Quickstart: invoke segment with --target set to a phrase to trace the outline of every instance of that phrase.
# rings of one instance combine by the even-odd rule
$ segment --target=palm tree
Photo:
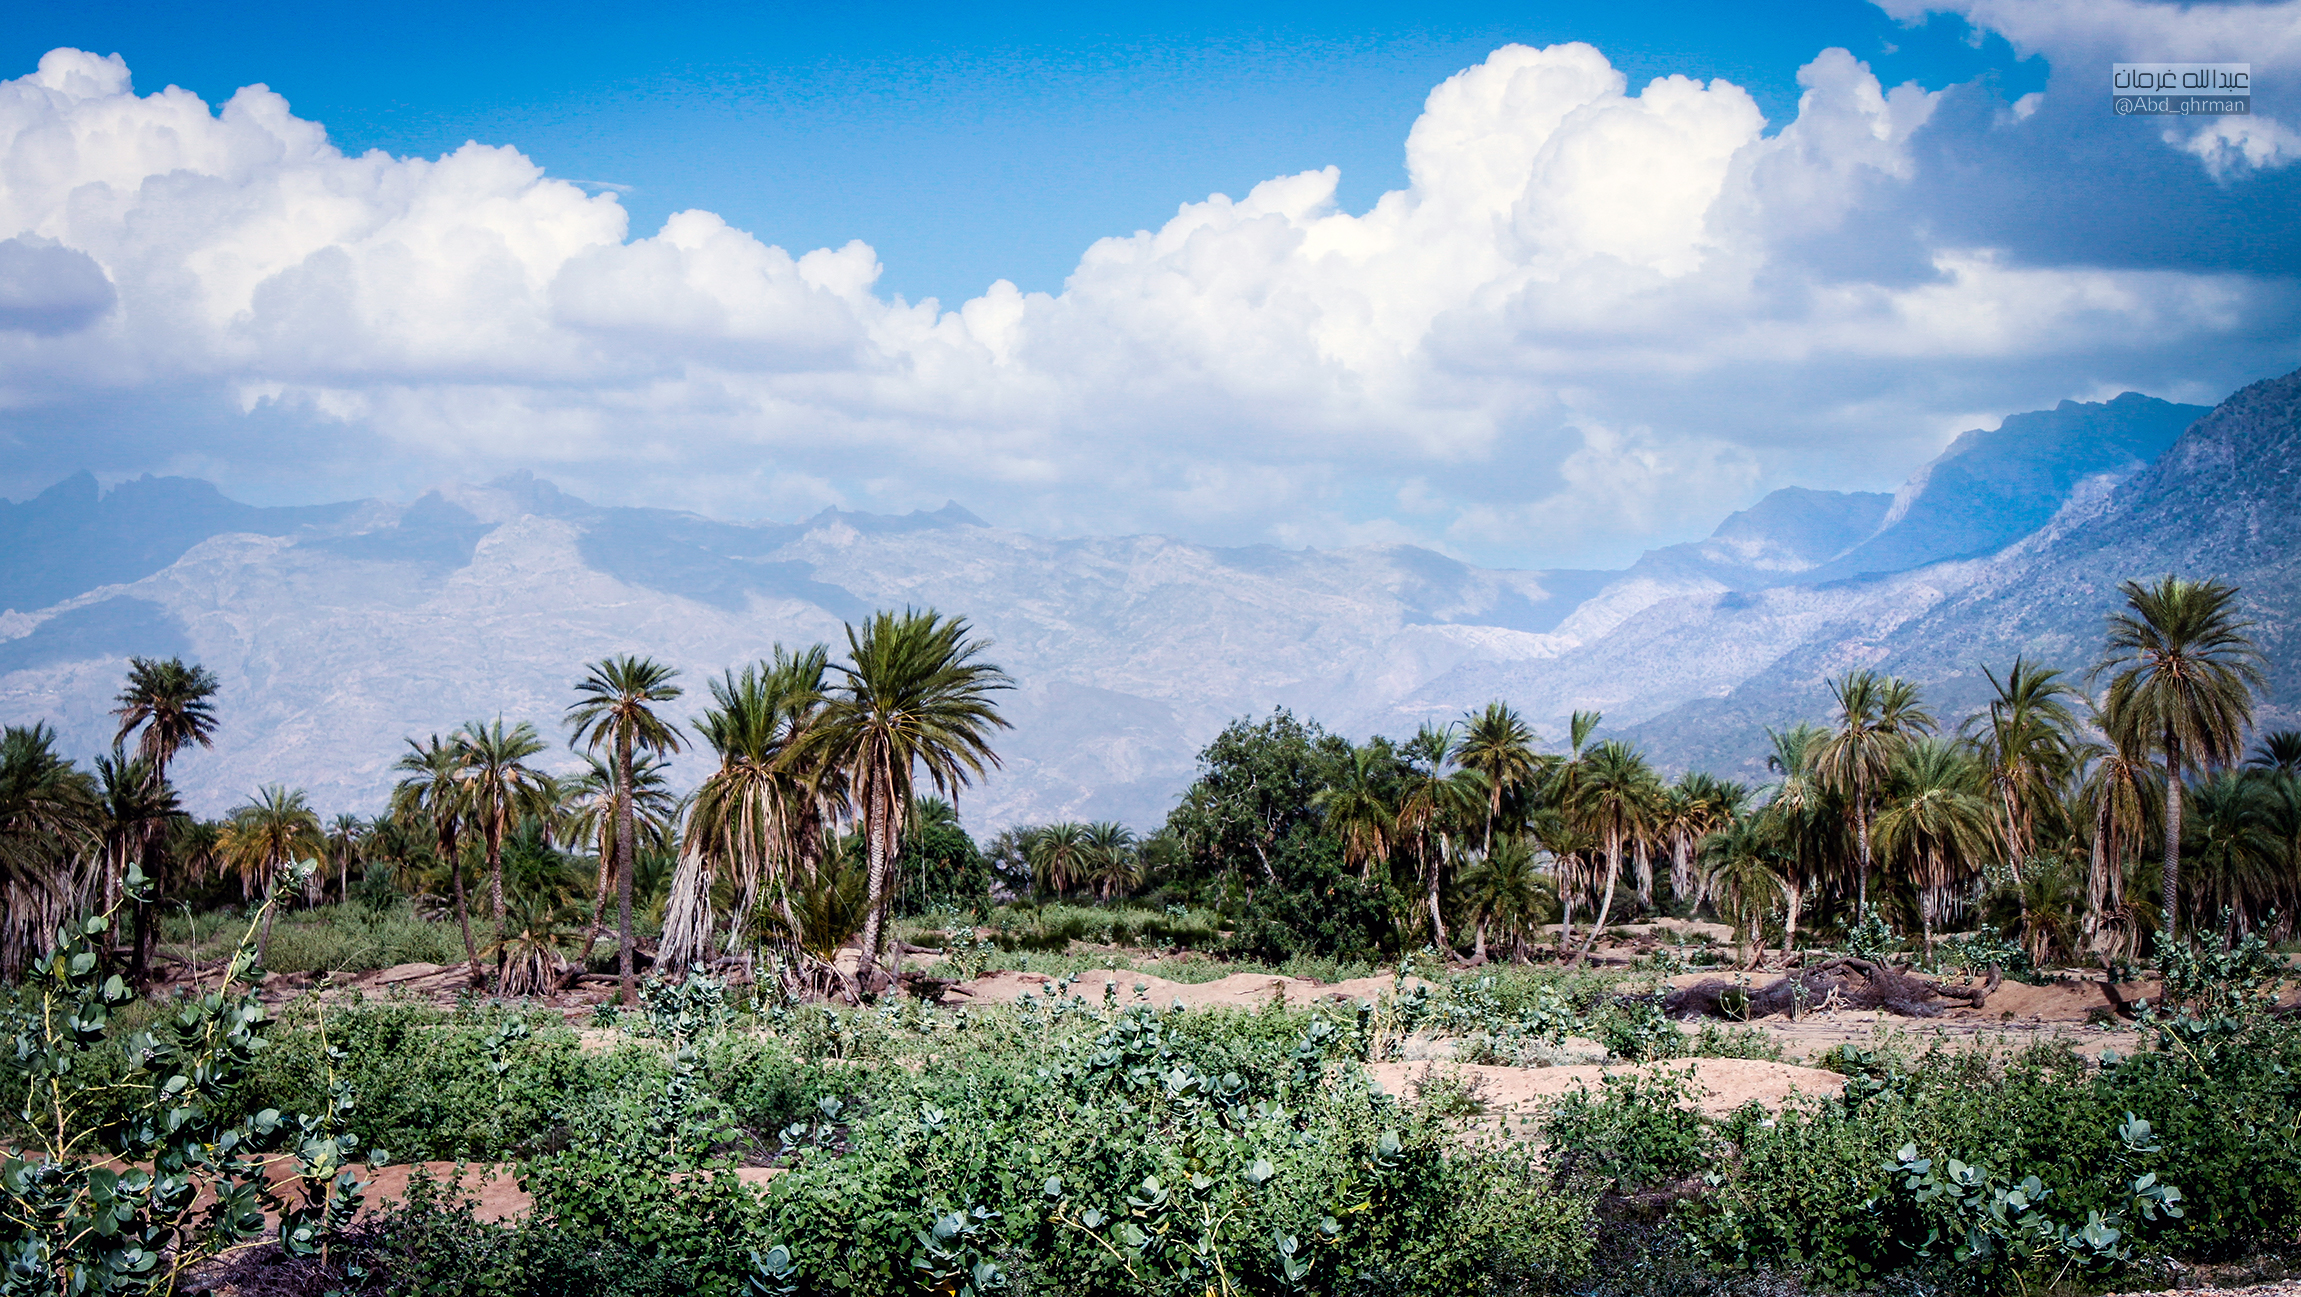
[[[683,690],[673,682],[679,673],[652,660],[624,655],[593,663],[575,687],[580,698],[566,712],[576,742],[593,751],[608,747],[613,760],[619,930],[620,1003],[629,1007],[637,1004],[631,900],[636,853],[633,800],[633,765],[637,753],[668,754],[682,750],[682,738],[678,728],[658,715],[656,709],[682,696]]]
[[[234,809],[227,818],[220,845],[227,865],[242,875],[244,892],[260,879],[268,901],[276,898],[276,888],[288,867],[302,860],[316,860],[327,853],[326,838],[317,814],[310,806],[304,791],[275,784],[261,787],[254,800]],[[257,964],[264,963],[277,907],[267,906],[258,939]]]
[[[1689,903],[1689,914],[1701,905],[1703,897],[1694,867],[1695,853],[1703,840],[1739,819],[1750,792],[1743,784],[1721,780],[1705,772],[1688,771],[1673,786],[1661,806],[1659,827],[1666,837],[1671,851],[1673,896],[1678,902]]]
[[[1311,796],[1311,805],[1323,811],[1327,830],[1342,843],[1345,864],[1361,866],[1363,879],[1371,879],[1376,861],[1387,864],[1397,830],[1396,815],[1382,794],[1379,786],[1388,764],[1387,751],[1371,743],[1351,749],[1332,783]]]
[[[1499,936],[1510,938],[1514,962],[1525,962],[1528,956],[1528,938],[1541,927],[1551,896],[1551,885],[1542,875],[1533,847],[1522,837],[1512,833],[1496,843],[1492,852],[1463,874],[1462,885],[1482,932],[1491,923]]]
[[[1814,768],[1824,787],[1847,797],[1854,824],[1858,865],[1858,905],[1865,907],[1872,860],[1870,821],[1873,793],[1884,780],[1894,755],[1914,737],[1935,731],[1935,718],[1920,703],[1916,687],[1904,680],[1865,669],[1850,671],[1830,685],[1837,710],[1837,728],[1822,739],[1813,756]]]
[[[2301,731],[2283,730],[2270,733],[2260,739],[2246,764],[2249,769],[2261,770],[2291,777],[2301,777]]]
[[[220,688],[216,675],[201,666],[185,664],[179,657],[163,660],[131,657],[128,679],[112,714],[121,720],[115,742],[120,745],[140,726],[144,730],[138,741],[138,755],[153,763],[164,780],[168,763],[184,747],[194,744],[211,749],[217,721],[212,700]]]
[[[1434,946],[1451,957],[1441,906],[1445,868],[1451,852],[1451,827],[1469,821],[1487,798],[1482,795],[1483,776],[1459,766],[1456,730],[1452,724],[1442,728],[1425,722],[1401,750],[1406,760],[1406,783],[1394,823],[1397,838],[1413,841],[1426,895]],[[1430,839],[1434,831],[1439,839],[1437,853],[1430,851]]]
[[[618,850],[622,821],[617,812],[619,781],[612,763],[586,753],[587,771],[567,783],[566,830],[570,839],[589,842],[598,860],[598,874],[582,957],[587,961],[605,928],[605,908],[620,867]],[[669,791],[666,765],[643,751],[634,758],[631,778],[634,840],[649,850],[662,850],[670,842],[680,801]]]
[[[1738,784],[1696,771],[1679,781],[1686,787],[1692,814],[1678,822],[1685,835],[1671,844],[1674,873],[1677,851],[1683,851],[1694,900],[1688,913],[1698,913],[1711,889],[1707,887],[1707,875],[1696,868],[1696,856],[1704,839],[1714,832],[1724,832],[1740,820],[1749,799],[1749,784]]]
[[[1061,897],[1085,880],[1089,871],[1091,843],[1087,826],[1081,823],[1064,821],[1039,827],[1031,836],[1027,849],[1034,885],[1042,891]]]
[[[347,812],[338,814],[329,825],[327,834],[331,855],[338,867],[338,898],[340,902],[349,900],[348,877],[351,863],[361,855],[368,829],[357,816]]]
[[[788,899],[805,855],[804,844],[818,835],[811,780],[794,756],[823,704],[829,650],[818,644],[793,654],[777,644],[770,659],[709,684],[715,702],[698,723],[697,730],[720,757],[720,765],[698,789],[690,806],[679,875],[675,875],[660,959],[674,969],[706,955],[712,924],[708,879],[714,872],[728,878],[733,893],[728,950],[733,951],[748,929],[759,898],[772,894],[786,909],[786,925],[794,922]]]
[[[1984,795],[1987,774],[1953,744],[1925,739],[1905,746],[1888,772],[1886,805],[1875,823],[1876,844],[1889,858],[1905,865],[1915,886],[1924,940],[1930,957],[1935,933],[1949,913],[1949,898],[1979,875],[1996,841],[1990,805]]]
[[[1087,825],[1087,848],[1092,882],[1097,886],[1099,899],[1107,905],[1115,895],[1130,894],[1141,882],[1141,862],[1137,839],[1132,830],[1119,822],[1103,821]]]
[[[84,907],[93,876],[86,867],[99,853],[96,781],[55,751],[55,732],[43,723],[27,727],[8,726],[0,735],[0,877],[5,877],[6,923],[0,958],[11,976],[20,973],[36,952],[47,950],[60,925]]]
[[[1582,963],[1604,930],[1617,884],[1625,846],[1650,823],[1659,783],[1640,752],[1620,740],[1607,740],[1596,747],[1582,762],[1570,813],[1599,838],[1605,854],[1605,888],[1596,920],[1573,962]]]
[[[1704,889],[1734,933],[1737,956],[1746,942],[1754,951],[1752,962],[1762,953],[1762,926],[1780,892],[1780,873],[1775,862],[1781,850],[1777,828],[1764,822],[1766,816],[1753,816],[1742,820],[1703,840],[1700,859],[1707,879]]]
[[[2251,929],[2259,917],[2290,902],[2291,874],[2282,833],[2278,833],[2279,791],[2264,777],[2222,772],[2195,789],[2194,824],[2185,847],[2195,863],[2190,885],[2192,910],[2210,914],[2227,912],[2229,926],[2222,936],[2225,944],[2235,941],[2236,933]]]
[[[2267,688],[2259,649],[2248,633],[2253,624],[2236,615],[2237,588],[2215,581],[2194,582],[2168,575],[2152,587],[2133,580],[2122,584],[2128,610],[2110,615],[2107,652],[2092,674],[2111,676],[2104,712],[2120,722],[2112,741],[2129,750],[2154,749],[2164,760],[2165,792],[2162,918],[2168,937],[2177,931],[2184,776],[2191,766],[2210,771],[2233,762],[2240,753],[2243,734],[2252,724],[2255,692]]]
[[[1550,859],[1561,911],[1557,948],[1560,958],[1572,941],[1572,921],[1576,903],[1595,881],[1592,862],[1600,857],[1599,839],[1587,829],[1579,817],[1553,806],[1544,806],[1529,819],[1528,834]],[[1486,952],[1483,926],[1478,932],[1472,958],[1474,962]]]
[[[167,828],[182,813],[175,793],[150,757],[131,757],[116,749],[110,758],[97,758],[98,812],[104,859],[102,909],[108,912],[115,906],[131,863],[148,875],[159,858]],[[150,941],[149,908],[140,898],[136,903],[130,978],[140,983],[147,967]]]
[[[467,976],[474,986],[482,980],[478,949],[470,926],[468,899],[461,866],[460,837],[468,811],[465,788],[460,777],[462,762],[457,746],[434,733],[425,744],[406,738],[407,749],[393,767],[407,774],[393,788],[393,810],[407,823],[429,822],[441,866],[451,877],[456,912],[467,956]]]
[[[1544,773],[1545,763],[1534,750],[1535,734],[1522,718],[1501,700],[1488,703],[1482,712],[1466,718],[1463,736],[1454,758],[1462,768],[1476,772],[1485,782],[1489,797],[1481,856],[1491,855],[1495,827],[1506,794],[1531,785]],[[1581,725],[1581,713],[1576,714],[1575,725]]]
[[[845,681],[833,690],[809,744],[824,766],[844,769],[862,820],[870,865],[869,903],[858,966],[859,979],[867,986],[876,971],[888,900],[887,874],[898,854],[904,809],[911,803],[916,772],[923,768],[936,792],[952,793],[1001,763],[989,744],[991,731],[1010,727],[993,705],[992,693],[1014,687],[1001,669],[978,659],[989,645],[973,638],[965,618],[946,618],[932,610],[877,613],[860,629],[848,626],[849,663],[837,667]]]
[[[2150,805],[2156,799],[2155,776],[2144,752],[2114,741],[2104,745],[2089,744],[2080,752],[2090,763],[2075,794],[2084,819],[2091,820],[2090,854],[2084,934],[2091,948],[2107,960],[2112,949],[2125,950],[2138,935],[2124,886],[2126,875],[2145,838]],[[2089,702],[2092,727],[2108,735],[2130,735],[2131,728],[2103,714]]]
[[[2018,655],[2004,680],[1985,666],[1984,672],[1995,694],[1984,712],[1969,719],[1963,728],[1980,758],[1997,807],[1998,831],[2017,882],[2024,863],[2037,852],[2037,820],[2058,808],[2057,789],[2079,766],[2075,733],[2078,722],[2068,702],[2082,696],[2062,681],[2059,669],[2043,668]]]
[[[508,832],[522,815],[544,815],[549,811],[548,788],[541,773],[525,763],[527,758],[540,754],[546,747],[532,724],[524,722],[507,729],[500,715],[494,723],[469,722],[454,737],[466,812],[480,831],[489,872],[491,914],[500,917],[503,912],[502,844]]]

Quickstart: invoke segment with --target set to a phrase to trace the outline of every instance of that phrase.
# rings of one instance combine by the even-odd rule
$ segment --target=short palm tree
[[[2250,929],[2271,910],[2289,910],[2293,902],[2292,867],[2279,826],[2280,791],[2269,779],[2224,771],[2196,788],[2192,822],[2185,850],[2191,861],[2191,910],[2229,916],[2224,942],[2234,941],[2236,933]]]
[[[1618,739],[1601,743],[1582,761],[1574,798],[1567,811],[1600,840],[1605,860],[1603,898],[1594,924],[1574,960],[1582,963],[1606,925],[1618,881],[1625,847],[1650,824],[1660,784],[1640,752]]]
[[[620,780],[612,763],[587,753],[588,770],[563,786],[567,799],[564,807],[565,829],[571,841],[583,840],[596,852],[598,874],[582,953],[586,961],[604,931],[606,906],[618,876],[622,820],[617,811]],[[670,793],[666,765],[643,751],[635,757],[631,772],[632,833],[637,845],[655,852],[666,848],[672,837],[680,800]]]
[[[2071,705],[2081,695],[2061,679],[2062,673],[2017,656],[2003,680],[1988,667],[1983,668],[1994,694],[1985,711],[1969,719],[1963,730],[1983,764],[1998,818],[1998,832],[2017,880],[2024,863],[2038,851],[2038,820],[2058,810],[2058,788],[2078,768],[2077,719]]]
[[[1395,820],[1396,838],[1413,843],[1425,891],[1433,944],[1451,957],[1441,904],[1454,827],[1475,823],[1476,816],[1488,803],[1481,775],[1459,766],[1459,747],[1456,727],[1425,724],[1401,748],[1406,761],[1405,784]]]
[[[100,823],[104,852],[104,894],[101,907],[109,912],[118,901],[131,864],[150,875],[163,858],[167,829],[182,813],[175,793],[152,760],[117,750],[109,757],[96,759]],[[141,982],[148,963],[151,934],[148,905],[140,901],[134,906],[133,943],[130,978]]]
[[[407,738],[407,748],[393,768],[405,773],[393,791],[393,809],[405,824],[430,828],[440,865],[450,876],[457,916],[467,957],[467,977],[476,986],[482,978],[479,951],[470,926],[468,898],[461,863],[461,835],[467,816],[466,789],[460,777],[463,762],[455,744],[434,733],[425,744]]]
[[[2162,756],[2165,779],[2164,845],[2161,908],[2167,935],[2177,931],[2184,777],[2189,769],[2212,770],[2235,762],[2253,718],[2255,693],[2267,687],[2261,655],[2249,632],[2254,624],[2238,616],[2236,588],[2217,581],[2191,581],[2169,575],[2153,585],[2125,581],[2126,609],[2110,615],[2107,652],[2092,674],[2110,676],[2104,712],[2121,726],[2110,738],[2125,750],[2150,749]]]
[[[1027,851],[1034,886],[1043,892],[1059,898],[1084,882],[1089,877],[1091,844],[1088,826],[1082,823],[1065,821],[1038,827],[1031,835]]]
[[[667,754],[681,751],[682,737],[678,727],[658,714],[658,709],[682,696],[676,670],[644,658],[623,655],[592,663],[575,687],[579,700],[568,707],[566,716],[577,743],[594,752],[605,746],[612,754],[617,859],[616,882],[618,899],[620,1002],[627,1007],[637,1003],[632,914],[632,885],[637,852],[633,805],[633,768],[639,753]]]
[[[1541,930],[1554,896],[1554,884],[1543,876],[1534,846],[1523,836],[1511,834],[1496,842],[1493,853],[1463,873],[1462,888],[1482,927],[1491,925],[1496,936],[1509,939],[1514,963],[1527,961],[1530,941]]]
[[[327,834],[331,856],[338,869],[338,901],[349,901],[348,878],[350,866],[362,853],[367,834],[367,827],[357,816],[347,812],[338,814],[329,824]]]
[[[2107,735],[2126,735],[2125,743],[2114,740],[2105,745],[2088,745],[2079,752],[2089,763],[2075,791],[2076,822],[2090,822],[2089,862],[2083,930],[2090,947],[2103,957],[2135,946],[2138,931],[2124,881],[2145,840],[2151,808],[2159,798],[2155,774],[2144,751],[2132,749],[2130,727],[2096,709],[2091,714],[2092,727]]]
[[[794,754],[822,708],[828,652],[821,644],[793,653],[776,644],[772,658],[710,683],[714,703],[697,723],[698,732],[720,758],[720,767],[705,779],[690,803],[680,867],[686,874],[675,876],[660,958],[673,968],[703,957],[710,943],[710,875],[725,878],[732,896],[729,924],[729,949],[749,931],[753,909],[764,895],[785,903],[807,856],[804,846],[819,834],[812,781]]]
[[[2270,733],[2261,738],[2246,763],[2247,768],[2292,777],[2301,777],[2301,731],[2282,730]]]
[[[1824,787],[1846,797],[1854,825],[1858,878],[1856,903],[1866,908],[1872,861],[1870,823],[1875,796],[1899,750],[1914,738],[1936,730],[1934,715],[1922,706],[1915,685],[1898,677],[1884,676],[1872,669],[1851,670],[1830,685],[1837,710],[1836,728],[1826,733],[1812,753],[1813,770]]]
[[[0,941],[0,961],[13,976],[37,953],[46,950],[60,925],[85,905],[94,875],[85,866],[100,856],[98,792],[94,779],[55,751],[55,732],[43,723],[25,727],[10,726],[0,733],[0,878],[5,878],[5,939]]]
[[[1978,878],[1998,841],[1991,805],[1985,793],[1988,773],[1956,745],[1936,740],[1921,740],[1905,746],[1887,775],[1885,804],[1874,825],[1877,845],[1887,858],[1906,869],[1916,891],[1926,950],[1932,952],[1934,935],[1948,915],[1951,898]]]
[[[869,865],[869,903],[858,964],[859,978],[867,987],[876,973],[889,899],[888,873],[899,854],[901,827],[921,770],[937,792],[952,794],[1000,763],[989,742],[992,731],[1010,727],[994,706],[994,693],[1014,687],[1006,673],[980,658],[989,645],[974,638],[965,618],[947,618],[933,611],[909,609],[900,614],[880,611],[860,628],[847,627],[849,661],[837,667],[844,680],[833,689],[807,746],[824,767],[843,769],[866,836]]]
[[[545,816],[550,809],[549,787],[542,773],[527,764],[527,759],[543,752],[546,746],[531,723],[523,722],[508,729],[500,716],[492,722],[469,721],[454,737],[466,813],[479,831],[489,872],[491,914],[501,916],[504,903],[502,852],[505,837],[522,816]]]
[[[327,845],[321,823],[303,791],[274,784],[261,788],[254,799],[229,813],[220,846],[227,865],[242,876],[244,891],[253,892],[259,883],[268,900],[275,899],[278,885],[289,869],[300,861],[316,861],[326,855]],[[257,963],[264,963],[278,906],[266,908],[258,939]]]
[[[1780,870],[1777,863],[1782,848],[1776,828],[1764,822],[1765,817],[1752,815],[1703,840],[1699,859],[1707,878],[1705,889],[1721,918],[1733,929],[1737,955],[1746,945],[1762,955],[1762,925],[1780,896]]]
[[[1486,783],[1488,801],[1481,855],[1491,855],[1495,828],[1506,795],[1536,783],[1545,771],[1545,763],[1533,747],[1537,737],[1520,715],[1498,699],[1465,720],[1463,734],[1453,758],[1461,767],[1476,772]]]
[[[1376,862],[1387,864],[1397,832],[1397,815],[1384,796],[1380,786],[1388,766],[1386,749],[1370,744],[1352,748],[1329,785],[1311,796],[1311,805],[1322,812],[1328,832],[1342,843],[1345,864],[1361,867],[1362,878],[1371,879]]]
[[[1131,894],[1141,883],[1142,865],[1136,834],[1119,822],[1103,821],[1087,825],[1087,834],[1090,880],[1096,887],[1100,901],[1106,905],[1116,896]]]

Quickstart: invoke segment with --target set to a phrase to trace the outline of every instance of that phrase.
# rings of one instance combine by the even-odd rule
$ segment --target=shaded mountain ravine
[[[406,506],[375,500],[280,511],[235,504],[204,482],[146,478],[103,492],[83,476],[0,512],[8,584],[0,615],[0,721],[50,720],[78,755],[109,745],[111,700],[127,653],[185,653],[218,671],[225,688],[218,748],[185,755],[178,768],[193,806],[214,813],[274,779],[306,786],[320,805],[370,811],[382,804],[400,741],[501,714],[553,732],[581,664],[613,652],[645,652],[686,671],[688,714],[706,700],[705,679],[783,643],[840,640],[840,624],[877,607],[931,606],[970,617],[1017,680],[1000,770],[961,802],[976,827],[1061,817],[1157,822],[1190,775],[1197,750],[1228,719],[1286,704],[1346,734],[1396,733],[1505,697],[1555,740],[1572,710],[1594,706],[1668,768],[1693,763],[1746,774],[1766,726],[1823,712],[1822,680],[1851,664],[1880,664],[1926,681],[1952,712],[1972,701],[1980,664],[2027,651],[2076,668],[2088,665],[2117,580],[2171,570],[2240,580],[2272,646],[2282,645],[2293,602],[2295,376],[2250,387],[2210,413],[2135,395],[2008,418],[1998,429],[1964,435],[1895,494],[1785,489],[1726,519],[1707,540],[1652,551],[1626,571],[1491,571],[1408,545],[1325,551],[1205,547],[1156,535],[1052,540],[990,526],[955,503],[898,517],[830,510],[795,523],[734,523],[672,510],[591,505],[529,474],[435,491]],[[2279,660],[2280,699],[2293,697],[2294,666]]]

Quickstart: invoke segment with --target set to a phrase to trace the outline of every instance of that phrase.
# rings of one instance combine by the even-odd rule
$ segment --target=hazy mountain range
[[[2170,570],[2239,580],[2274,653],[2297,606],[2292,537],[2301,534],[2301,373],[2250,387],[2211,412],[2129,393],[2107,403],[2068,403],[1964,435],[1893,495],[1785,489],[1724,520],[1709,539],[1650,552],[1625,571],[1485,571],[1412,546],[1319,551],[1204,547],[1156,535],[1052,540],[989,527],[957,504],[896,518],[830,510],[799,523],[739,524],[666,510],[594,507],[528,475],[438,490],[418,500],[257,509],[192,479],[139,479],[104,492],[84,473],[0,513],[0,721],[48,720],[83,755],[110,743],[108,706],[129,653],[185,654],[222,676],[225,725],[215,752],[186,755],[176,768],[195,807],[219,811],[262,781],[300,783],[328,810],[379,808],[402,740],[501,713],[553,733],[582,663],[616,651],[644,652],[684,668],[698,706],[706,678],[784,642],[841,641],[841,623],[878,607],[924,604],[972,618],[1016,680],[1004,771],[961,803],[976,828],[1061,817],[1157,822],[1190,776],[1196,751],[1227,719],[1286,704],[1352,736],[1394,734],[1505,696],[1555,739],[1571,710],[1596,707],[1664,764],[1752,775],[1766,725],[1822,715],[1827,675],[1871,663],[1924,679],[1954,712],[1977,696],[1978,666],[2028,652],[2077,669],[2091,664],[2118,580]],[[2277,655],[2278,715],[2288,715],[2297,666]]]

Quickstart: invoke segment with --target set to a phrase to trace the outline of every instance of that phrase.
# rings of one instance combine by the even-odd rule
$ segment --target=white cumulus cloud
[[[529,467],[600,499],[692,505],[742,517],[838,502],[903,509],[956,497],[1001,523],[1054,530],[1169,529],[1213,540],[1422,540],[1494,562],[1581,564],[1693,533],[1767,484],[1883,485],[1932,452],[1966,410],[2024,408],[2106,384],[2148,386],[2204,354],[2240,378],[2256,358],[2226,346],[2293,312],[2289,286],[2253,277],[2107,265],[2036,266],[1928,235],[1924,221],[1878,219],[1909,182],[1939,94],[1883,84],[1845,50],[1822,51],[1802,72],[1798,115],[1773,132],[1741,87],[1672,76],[1634,87],[1596,48],[1506,46],[1435,88],[1405,142],[1409,183],[1358,214],[1338,207],[1331,167],[1183,205],[1164,226],[1095,242],[1056,296],[999,283],[967,303],[911,302],[877,291],[878,255],[862,243],[795,254],[697,210],[636,239],[614,194],[551,176],[513,148],[472,144],[438,159],[345,154],[265,87],[244,88],[217,111],[180,88],[138,96],[120,59],[61,49],[0,90],[0,235],[62,305],[0,319],[1,434],[111,400],[180,401],[233,445],[117,446],[113,471],[250,460],[331,467],[355,446],[387,485]],[[19,464],[25,488],[78,465]],[[2282,158],[2284,136],[2226,145]]]

